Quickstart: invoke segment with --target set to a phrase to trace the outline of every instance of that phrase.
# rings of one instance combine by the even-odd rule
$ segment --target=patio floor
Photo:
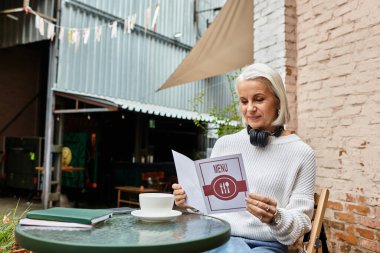
[[[8,212],[15,208],[18,202],[18,206],[16,214],[19,215],[29,207],[29,209],[39,209],[43,208],[43,204],[38,200],[34,200],[28,201],[28,199],[24,197],[20,197],[15,196],[11,197],[0,197],[0,213],[1,217]]]

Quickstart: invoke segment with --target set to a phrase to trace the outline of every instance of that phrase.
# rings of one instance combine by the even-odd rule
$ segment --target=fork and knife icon
[[[221,191],[222,194],[225,194],[230,193],[229,184],[229,182],[224,182],[219,184]]]

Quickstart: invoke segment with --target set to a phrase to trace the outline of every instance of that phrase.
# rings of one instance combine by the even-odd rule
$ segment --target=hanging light
[[[149,119],[149,128],[155,129],[153,128],[157,127],[155,125],[155,120],[153,119]]]

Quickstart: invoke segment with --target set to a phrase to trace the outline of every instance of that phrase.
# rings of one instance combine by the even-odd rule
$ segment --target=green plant
[[[15,229],[20,219],[24,216],[27,211],[29,211],[29,207],[20,214],[17,214],[19,204],[18,200],[16,207],[14,208],[2,215],[2,221],[0,225],[0,252],[5,253],[12,252],[16,249],[15,234]]]
[[[240,113],[238,107],[239,102],[238,97],[235,91],[234,85],[234,81],[237,77],[239,73],[238,72],[227,75],[229,88],[230,89],[231,99],[232,102],[223,108],[218,110],[215,105],[209,109],[209,114],[213,117],[212,121],[208,123],[201,119],[195,119],[193,120],[196,126],[201,128],[205,131],[215,129],[218,136],[235,133],[239,131],[243,128],[241,123],[241,118]],[[193,110],[199,112],[200,105],[204,104],[205,98],[205,92],[200,92],[197,96],[190,101],[193,106]],[[209,125],[214,126],[210,129]]]

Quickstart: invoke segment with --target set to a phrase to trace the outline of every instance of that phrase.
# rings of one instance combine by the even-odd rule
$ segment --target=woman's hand
[[[246,206],[247,211],[258,218],[261,222],[266,223],[271,223],[274,216],[276,215],[277,211],[277,204],[276,200],[270,198],[262,195],[251,193],[249,193],[248,197],[246,198],[247,208]]]
[[[185,192],[180,184],[173,184],[172,186],[174,198],[175,199],[175,203],[178,207],[183,208],[191,208],[190,206],[186,205],[186,200],[187,196]]]

